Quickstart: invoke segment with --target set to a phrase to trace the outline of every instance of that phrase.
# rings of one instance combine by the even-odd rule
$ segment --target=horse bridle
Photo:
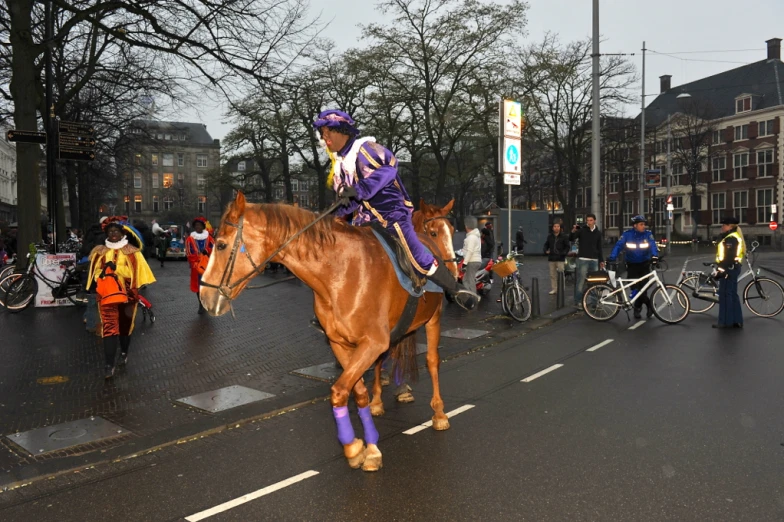
[[[435,217],[428,218],[423,221],[423,226],[427,225],[430,222],[441,219],[446,220],[451,224],[451,220],[449,216],[433,216]],[[459,258],[455,257],[454,258],[441,260],[445,263],[453,262],[457,263]]]

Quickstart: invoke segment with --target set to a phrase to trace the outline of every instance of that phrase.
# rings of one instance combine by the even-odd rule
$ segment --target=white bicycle
[[[607,321],[612,319],[623,309],[627,311],[633,308],[635,302],[652,286],[656,287],[650,298],[653,313],[658,319],[667,324],[677,324],[684,320],[690,312],[690,302],[686,293],[675,285],[664,284],[659,278],[657,270],[653,270],[649,273],[637,279],[614,278],[614,272],[607,273],[606,277],[595,277],[587,279],[589,283],[598,283],[588,288],[583,297],[583,307],[587,315],[596,321]],[[644,285],[634,297],[629,297],[629,291],[634,285],[644,281]]]

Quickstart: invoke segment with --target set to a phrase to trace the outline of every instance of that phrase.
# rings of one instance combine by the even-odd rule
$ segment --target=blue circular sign
[[[506,159],[510,165],[516,165],[519,161],[520,157],[519,153],[515,144],[512,144],[508,146],[506,153]]]

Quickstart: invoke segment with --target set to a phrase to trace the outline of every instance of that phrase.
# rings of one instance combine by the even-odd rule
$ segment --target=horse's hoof
[[[390,379],[389,375],[386,371],[382,371],[380,377],[380,384],[383,386],[388,386],[390,383]]]
[[[385,412],[384,408],[383,403],[373,404],[372,402],[370,405],[370,409],[372,416],[378,417],[379,416],[383,416]]]
[[[434,415],[432,418],[432,426],[434,430],[441,431],[450,429],[450,424],[448,418],[443,413],[441,417]]]
[[[397,402],[402,403],[409,403],[414,402],[415,398],[410,392],[406,392],[401,394],[396,397]]]
[[[359,439],[354,439],[354,441],[344,447],[344,454],[347,459],[349,466],[353,469],[357,469],[362,466],[365,460],[365,449],[364,442]]]
[[[376,445],[372,444],[368,444],[367,448],[365,450],[365,460],[362,466],[362,471],[377,471],[383,467],[382,459],[382,455],[380,451]]]

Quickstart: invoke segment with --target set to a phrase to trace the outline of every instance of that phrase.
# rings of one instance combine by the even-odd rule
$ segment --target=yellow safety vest
[[[724,242],[727,238],[732,237],[737,238],[738,242],[738,246],[736,254],[735,261],[736,262],[740,263],[745,256],[745,245],[742,235],[736,231],[734,231],[726,236],[718,243],[717,247],[718,247],[717,251],[716,262],[721,263],[724,259],[726,248]]]

